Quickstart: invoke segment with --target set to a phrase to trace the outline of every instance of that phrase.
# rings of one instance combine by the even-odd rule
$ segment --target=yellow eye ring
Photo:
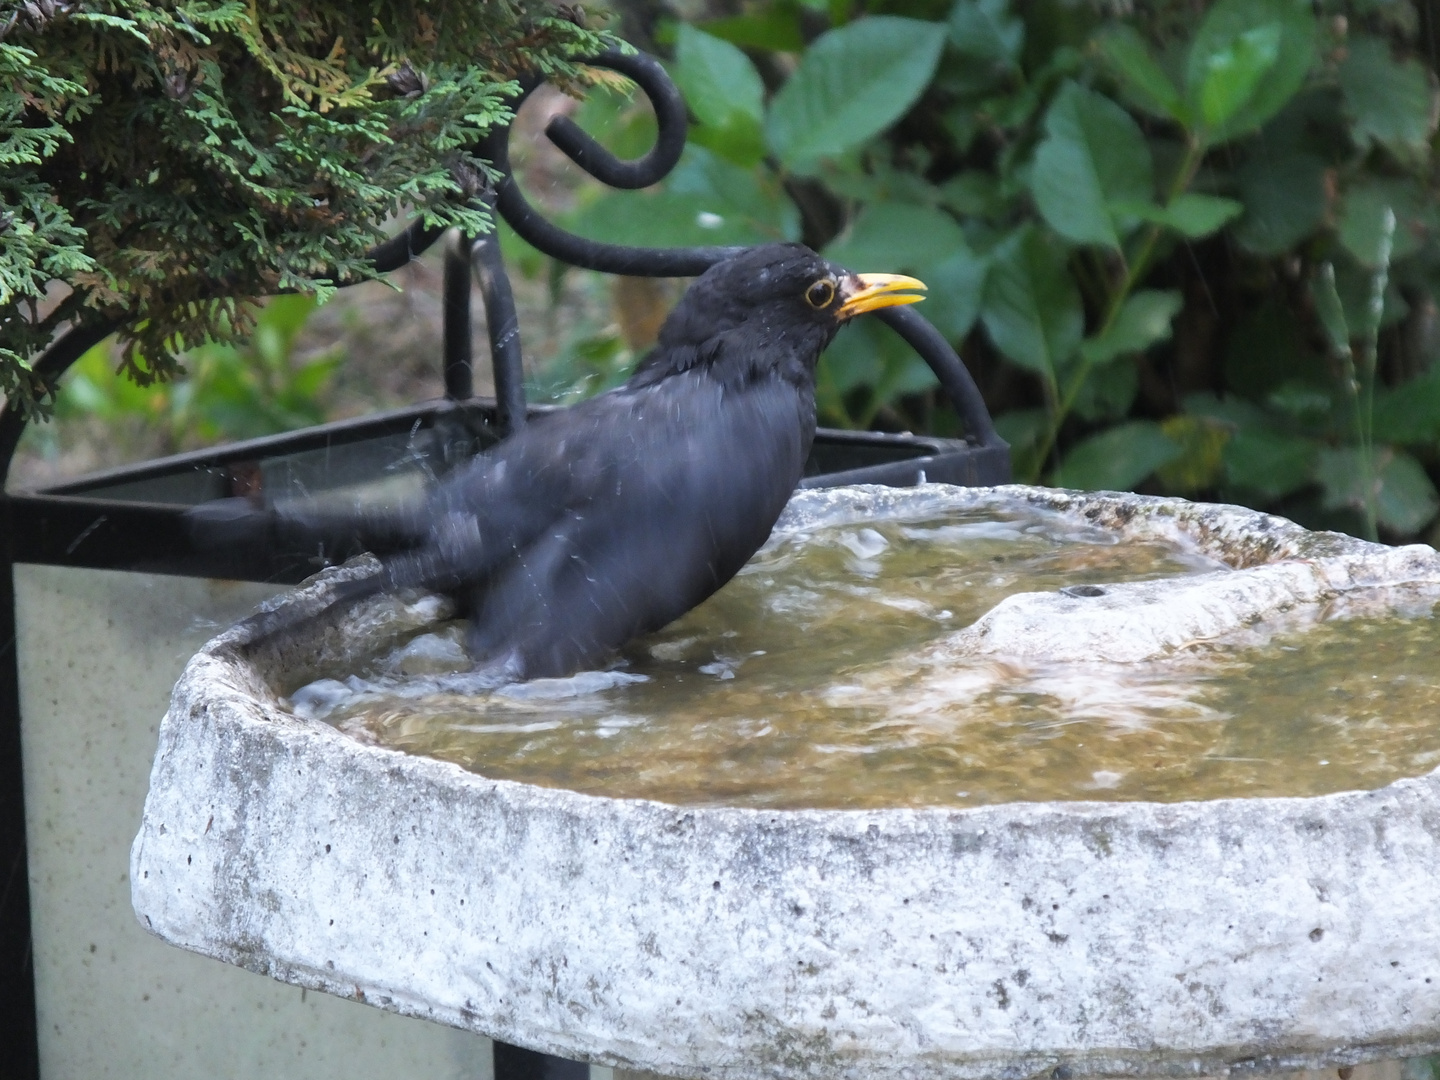
[[[835,296],[836,288],[835,283],[827,278],[815,281],[806,289],[805,300],[810,306],[817,309],[823,309],[831,304]]]

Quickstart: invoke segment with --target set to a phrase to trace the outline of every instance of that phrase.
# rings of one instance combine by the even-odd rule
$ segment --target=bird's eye
[[[832,280],[827,278],[817,280],[809,286],[805,294],[805,298],[808,304],[817,309],[822,309],[828,306],[834,298],[836,289],[835,284]]]

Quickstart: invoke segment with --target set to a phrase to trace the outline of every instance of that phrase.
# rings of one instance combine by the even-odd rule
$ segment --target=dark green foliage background
[[[588,78],[569,58],[595,52],[608,42],[548,7],[511,0],[373,0],[350,4],[312,4],[297,0],[179,0],[169,3],[39,0],[0,7],[0,388],[21,408],[43,405],[54,387],[41,385],[28,365],[59,329],[76,318],[125,317],[124,365],[141,384],[174,372],[176,353],[214,339],[243,338],[253,323],[253,298],[295,290],[323,295],[337,284],[371,275],[363,254],[383,236],[382,225],[403,211],[479,233],[489,226],[472,200],[483,181],[483,165],[467,150],[506,113],[504,99],[518,70],[531,69],[575,85]],[[73,290],[56,308],[45,303],[52,281]]]
[[[685,160],[663,191],[602,196],[575,216],[574,226],[597,237],[680,243],[800,238],[858,270],[914,272],[932,286],[923,310],[962,350],[1014,450],[1017,480],[1223,498],[1285,513],[1307,524],[1399,539],[1428,535],[1440,505],[1440,343],[1436,184],[1436,7],[1399,0],[1153,0],[1132,5],[1085,0],[755,0],[723,18],[658,24],[656,34],[697,120]],[[954,430],[926,369],[880,326],[847,329],[821,365],[822,419],[843,426]],[[614,125],[617,145],[636,140],[624,122]]]

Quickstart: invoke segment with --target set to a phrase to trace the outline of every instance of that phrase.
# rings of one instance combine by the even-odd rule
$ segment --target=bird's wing
[[[629,397],[611,418],[618,426],[589,433],[603,449],[604,468],[590,466],[588,452],[577,458],[587,497],[573,501],[528,543],[521,556],[500,566],[480,592],[472,623],[471,648],[477,657],[502,660],[521,677],[567,673],[597,661],[638,633],[658,628],[694,606],[727,581],[763,543],[800,476],[814,422],[805,397],[795,387],[772,379],[741,389],[726,387],[699,371],[673,376]]]
[[[619,391],[589,399],[571,408],[534,419],[518,433],[445,477],[422,508],[425,541],[408,553],[385,560],[391,585],[418,585],[449,590],[479,582],[501,562],[524,549],[572,508],[592,504],[610,486],[638,426],[643,424],[643,409],[632,392]]]

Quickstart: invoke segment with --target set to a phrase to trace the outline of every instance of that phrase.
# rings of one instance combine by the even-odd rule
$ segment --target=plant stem
[[[1161,224],[1152,223],[1144,230],[1134,258],[1128,261],[1123,279],[1110,298],[1103,321],[1095,337],[1101,337],[1113,327],[1126,301],[1148,270],[1162,231]],[[1054,449],[1058,434],[1093,366],[1082,351],[1077,366],[1066,383],[1063,394],[1056,389],[1058,399],[1050,410],[1050,420],[1027,482],[1035,483]],[[1167,205],[1186,190],[1193,180],[1207,148],[1203,141],[1192,136],[1188,144],[1186,154],[1171,183],[1166,200]]]
[[[1356,436],[1361,458],[1364,503],[1363,507],[1365,538],[1371,541],[1378,541],[1378,479],[1374,449],[1373,412],[1376,374],[1378,363],[1378,335],[1384,311],[1384,295],[1387,289],[1396,220],[1393,209],[1387,206],[1383,215],[1376,271],[1371,280],[1371,292],[1368,300],[1367,321],[1357,374],[1355,419],[1356,423]]]

